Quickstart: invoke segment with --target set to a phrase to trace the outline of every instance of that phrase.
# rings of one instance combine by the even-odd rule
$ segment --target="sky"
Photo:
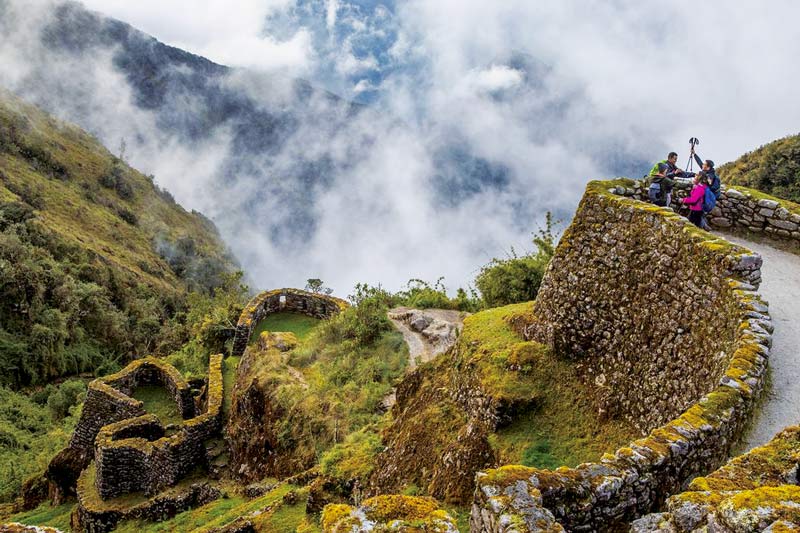
[[[202,55],[222,64],[263,70],[288,69],[296,76],[307,78],[356,101],[366,88],[372,102],[381,91],[393,107],[413,105],[390,93],[409,68],[424,69],[424,82],[445,93],[465,83],[478,90],[515,82],[515,71],[491,63],[512,51],[528,53],[555,67],[566,80],[585,87],[586,97],[602,107],[607,120],[634,115],[642,123],[659,124],[665,142],[679,150],[690,136],[699,136],[706,151],[720,161],[731,160],[762,143],[800,130],[793,97],[800,72],[797,60],[800,45],[795,26],[800,7],[795,0],[775,0],[766,5],[752,2],[630,1],[548,1],[412,0],[405,2],[365,0],[289,0],[205,1],[201,10],[191,0],[84,0],[87,7],[123,20],[171,45]]]
[[[800,79],[799,2],[778,0],[763,4],[714,0],[707,2],[639,0],[586,1],[474,0],[258,0],[193,2],[186,0],[84,0],[86,7],[127,22],[164,42],[241,70],[232,78],[250,95],[273,103],[278,97],[264,79],[299,78],[370,108],[340,132],[322,134],[310,109],[298,135],[278,156],[258,162],[261,171],[225,184],[215,171],[230,152],[230,140],[222,130],[201,148],[162,136],[149,113],[136,108],[111,65],[111,52],[96,55],[75,85],[86,102],[78,107],[71,96],[47,95],[63,118],[79,122],[112,148],[123,138],[141,137],[152,142],[129,143],[129,161],[170,190],[183,205],[210,215],[258,288],[301,286],[306,278],[322,278],[342,296],[357,282],[380,283],[396,291],[411,277],[434,281],[442,275],[449,290],[470,284],[478,270],[492,258],[531,249],[531,236],[550,210],[567,224],[588,180],[624,173],[637,178],[673,149],[686,161],[688,138],[700,137],[699,155],[723,163],[772,140],[800,131],[796,89]],[[292,218],[277,195],[263,195],[265,189],[302,196],[289,181],[276,182],[264,176],[291,175],[292,161],[305,153],[325,153],[335,163],[328,189],[308,202],[317,223],[314,234],[294,248],[278,243],[259,226],[242,222],[269,217]],[[15,34],[0,42],[0,84],[24,88],[31,60],[62,68],[29,42],[47,12],[29,8],[52,0],[0,0],[20,12]],[[464,173],[465,158],[484,179],[477,182]],[[346,157],[367,144],[370,151],[354,163]]]

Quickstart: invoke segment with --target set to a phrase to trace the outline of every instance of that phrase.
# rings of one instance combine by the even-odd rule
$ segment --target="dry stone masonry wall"
[[[168,431],[155,415],[142,413],[120,421],[104,424],[94,438],[93,455],[94,463],[82,472],[77,482],[78,507],[74,516],[74,529],[95,533],[101,533],[112,530],[118,521],[125,518],[153,518],[162,520],[193,505],[204,503],[219,496],[219,491],[205,484],[192,483],[181,489],[179,483],[198,467],[207,466],[206,441],[218,434],[221,428],[223,395],[222,354],[210,357],[209,372],[202,401],[196,407],[191,390],[175,368],[159,360],[151,358],[136,361],[117,374],[93,382],[96,389],[109,388],[122,397],[127,397],[109,384],[130,392],[144,380],[161,383],[172,392],[184,418],[184,422]],[[138,504],[131,506],[121,504],[114,498],[132,492],[142,492],[146,499],[137,498]],[[90,413],[89,420],[100,419]]]
[[[153,495],[168,486],[172,486],[194,469],[205,463],[205,441],[220,431],[221,423],[222,387],[222,355],[214,355],[210,360],[206,410],[202,414],[185,421],[174,435],[166,436],[164,428],[155,415],[145,415],[104,426],[96,436],[94,457],[96,470],[95,485],[101,498],[108,499],[130,492],[142,492],[146,495]]]
[[[154,357],[146,357],[133,362],[120,372],[94,380],[89,384],[82,412],[68,446],[56,455],[48,467],[47,476],[50,481],[50,495],[54,503],[59,503],[67,493],[73,492],[77,478],[93,459],[95,440],[102,427],[113,423],[138,417],[146,414],[142,403],[131,396],[138,386],[150,384],[162,385],[169,391],[177,405],[179,412],[184,419],[192,418],[195,414],[195,406],[191,388],[175,368]]]
[[[797,531],[800,524],[800,487],[798,483],[798,469],[800,465],[800,425],[784,429],[767,444],[732,460],[723,467],[707,476],[694,479],[686,492],[670,497],[667,503],[667,512],[648,515],[634,522],[631,529],[632,533],[645,533],[663,531],[678,533],[688,533],[694,531],[713,531],[721,533],[730,533],[748,531]]]
[[[597,462],[551,471],[512,465],[478,474],[471,523],[472,531],[500,532],[541,531],[600,531],[650,512],[692,477],[718,467],[727,457],[731,445],[739,436],[763,384],[771,341],[772,326],[767,308],[756,293],[760,277],[760,257],[695,228],[672,211],[626,197],[635,195],[635,183],[630,180],[590,183],[573,222],[561,240],[537,298],[537,316],[542,317],[524,329],[527,336],[546,343],[578,362],[597,396],[598,406],[610,417],[625,417],[649,434]]]
[[[711,225],[718,228],[737,230],[744,230],[791,242],[800,242],[800,205],[787,200],[773,197],[749,188],[738,186],[723,186],[721,195],[716,206],[709,215]],[[618,193],[646,201],[646,189],[643,181],[635,181],[627,187],[622,186]],[[688,194],[691,184],[681,183],[676,186],[676,192],[673,196],[673,207],[677,208],[679,200]]]
[[[347,302],[341,299],[322,294],[313,293],[296,289],[284,288],[261,293],[252,299],[244,309],[238,322],[233,345],[232,355],[239,356],[243,354],[252,334],[253,328],[262,320],[270,314],[283,311],[308,315],[320,319],[328,319],[348,306]]]

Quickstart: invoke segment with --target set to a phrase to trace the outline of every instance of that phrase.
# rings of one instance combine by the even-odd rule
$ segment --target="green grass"
[[[458,529],[459,533],[470,533],[470,519],[471,507],[456,507],[444,506],[445,509],[451,516],[455,520],[457,529]]]
[[[181,424],[183,420],[180,415],[178,407],[170,393],[163,386],[150,384],[137,387],[132,396],[136,399],[142,401],[146,412],[157,416],[163,425],[176,424]]]
[[[241,357],[235,356],[231,356],[223,360],[223,412],[226,416],[230,409],[232,401],[232,394],[236,377],[236,371]]]
[[[156,533],[180,531],[187,532],[204,526],[210,522],[218,522],[222,517],[231,516],[231,511],[247,502],[244,498],[237,496],[223,498],[209,503],[201,507],[180,513],[171,519],[163,522],[154,523],[137,520],[122,521],[114,531],[118,533]]]
[[[288,312],[279,312],[270,315],[256,325],[251,336],[250,342],[255,342],[263,331],[276,332],[289,332],[294,333],[298,340],[302,340],[320,323],[319,319],[305,315]]]
[[[208,531],[226,525],[240,517],[245,516],[255,511],[270,508],[276,509],[276,513],[269,513],[265,520],[270,521],[277,512],[282,509],[282,499],[288,492],[297,488],[291,485],[282,484],[260,498],[248,500],[240,496],[232,496],[211,502],[201,507],[183,512],[166,521],[153,523],[137,520],[122,521],[115,531],[119,533],[153,533],[203,531]],[[299,499],[296,505],[290,506],[275,518],[280,524],[298,523],[305,513],[305,499]],[[280,531],[294,531],[294,527],[289,529],[273,529],[276,533]]]
[[[70,531],[70,516],[76,502],[69,502],[56,507],[49,506],[49,503],[44,503],[32,510],[16,514],[7,518],[7,522],[16,522],[27,525],[47,526],[55,528],[65,532]]]
[[[532,321],[535,311],[531,302],[487,310],[468,317],[459,342],[464,358],[479,369],[483,389],[494,397],[521,403],[530,402],[529,407],[509,425],[489,437],[500,456],[500,464],[521,464],[543,468],[555,468],[562,465],[574,466],[582,462],[598,459],[603,453],[612,451],[640,436],[633,427],[621,421],[599,419],[594,405],[573,364],[534,342],[524,342],[511,327],[509,321],[519,316]]]

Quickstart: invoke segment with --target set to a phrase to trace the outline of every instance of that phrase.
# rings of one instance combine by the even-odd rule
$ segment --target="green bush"
[[[67,442],[76,422],[77,409],[73,408],[62,421],[55,423],[48,407],[39,405],[26,395],[0,387],[0,503],[11,501],[19,494],[23,481],[44,471],[50,460]]]
[[[555,237],[553,231],[553,222],[549,212],[546,217],[546,228],[534,235],[533,243],[536,247],[536,251],[519,257],[512,248],[509,258],[502,259],[494,259],[487,265],[482,268],[476,279],[476,286],[480,291],[486,307],[497,307],[535,299],[546,269],[553,255],[555,247]]]
[[[61,384],[47,399],[47,406],[55,420],[59,421],[68,416],[70,409],[82,401],[86,391],[86,386],[81,380],[71,379]]]

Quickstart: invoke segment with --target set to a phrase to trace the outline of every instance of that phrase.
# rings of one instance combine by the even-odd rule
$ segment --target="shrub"
[[[47,402],[47,406],[55,420],[59,421],[66,417],[69,413],[70,408],[82,401],[86,388],[85,384],[79,380],[71,379],[61,384],[55,392],[48,397]]]
[[[138,225],[138,218],[135,213],[125,208],[118,208],[117,212],[121,219],[133,226]]]
[[[536,296],[547,266],[554,253],[555,239],[551,214],[547,212],[546,219],[546,227],[534,235],[533,242],[536,247],[536,251],[519,257],[512,248],[509,258],[503,259],[493,259],[489,264],[484,266],[476,278],[476,285],[480,291],[484,302],[487,307],[495,307],[533,300]]]

